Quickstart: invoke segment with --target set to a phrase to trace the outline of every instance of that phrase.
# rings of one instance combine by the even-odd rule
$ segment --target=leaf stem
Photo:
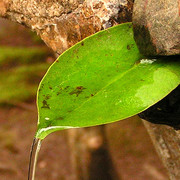
[[[35,175],[37,162],[38,156],[40,149],[42,141],[42,140],[34,138],[33,141],[30,154],[29,166],[28,173],[28,180],[35,180]],[[37,144],[36,149],[35,147],[36,143]],[[35,150],[35,154],[34,154],[34,150]],[[32,164],[33,161],[33,166]],[[33,157],[33,153],[34,155]]]

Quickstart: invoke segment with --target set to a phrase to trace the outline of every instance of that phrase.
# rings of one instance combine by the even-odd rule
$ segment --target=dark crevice
[[[140,117],[152,123],[157,124],[164,124],[172,127],[177,130],[180,130],[180,84],[176,89],[171,92],[170,94],[160,101],[154,105],[143,112],[139,114]]]

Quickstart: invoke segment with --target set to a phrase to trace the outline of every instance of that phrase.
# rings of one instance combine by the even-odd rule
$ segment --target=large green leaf
[[[55,63],[51,66],[40,85],[38,95],[38,106],[39,116],[38,129],[36,137],[42,139],[46,137],[50,133],[59,130],[65,129],[91,126],[109,123],[123,119],[134,115],[146,109],[161,99],[180,84],[180,61],[170,60],[143,59],[138,50],[133,38],[131,23],[125,23],[100,32],[87,38],[74,46],[61,55]]]

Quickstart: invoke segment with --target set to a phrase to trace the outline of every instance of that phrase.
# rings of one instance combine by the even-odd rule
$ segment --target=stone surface
[[[141,53],[148,56],[167,55],[175,55],[180,54],[180,12],[179,8],[180,8],[178,0],[136,0],[134,4],[133,17],[134,37],[137,44],[139,48]]]
[[[168,126],[164,125],[156,125],[146,121],[143,121],[145,126],[146,127],[151,138],[156,149],[164,164],[168,171],[170,180],[179,180],[180,178],[180,131],[176,131],[172,128]]]
[[[46,44],[53,49],[54,52],[60,54],[73,45],[86,37],[91,35],[101,30],[112,26],[116,24],[124,22],[131,21],[132,13],[133,0],[68,0],[27,0],[0,0],[0,16],[19,23],[24,25],[37,32],[37,33]]]

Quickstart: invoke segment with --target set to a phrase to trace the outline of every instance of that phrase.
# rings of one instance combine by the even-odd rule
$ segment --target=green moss
[[[49,66],[49,64],[45,62],[45,60],[49,54],[49,53],[46,49],[33,47],[34,48],[25,48],[5,47],[0,47],[0,101],[0,105],[7,104],[5,103],[15,104],[19,102],[26,101],[31,99],[35,97],[39,82],[45,73]]]
[[[24,64],[29,64],[41,62],[44,62],[47,56],[50,55],[46,48],[32,47],[28,48],[14,47],[0,47],[0,67],[1,69],[4,65],[6,67]]]
[[[35,97],[38,85],[42,77],[47,69],[49,65],[44,63],[43,64],[29,65],[25,65],[21,67],[17,67],[7,71],[0,72],[0,80],[1,78],[0,85],[0,103],[5,103],[3,102],[9,103],[7,102],[16,103],[20,101],[25,101],[30,99],[33,97]]]

